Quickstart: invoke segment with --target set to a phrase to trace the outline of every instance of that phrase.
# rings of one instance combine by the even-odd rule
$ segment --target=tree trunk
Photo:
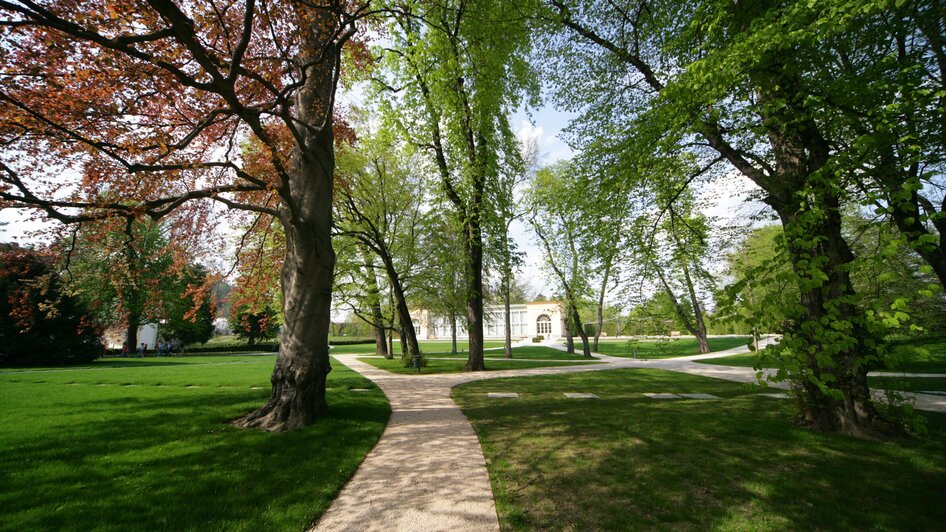
[[[510,359],[512,358],[511,340],[511,323],[509,278],[508,265],[504,277],[504,311],[505,333],[504,352],[505,358]]]
[[[582,342],[583,357],[590,360],[592,357],[589,345],[589,338],[582,325],[581,318],[579,313],[576,307],[572,306],[570,307],[571,315],[571,320],[574,326],[577,330]],[[572,352],[574,352],[573,348]]]
[[[695,335],[699,344],[699,353],[704,354],[710,352],[707,336],[707,331],[700,303],[697,297],[690,273],[685,260],[682,265],[685,281],[694,315],[695,327]]]
[[[388,359],[388,354],[385,330],[383,326],[384,318],[380,303],[380,290],[375,272],[374,265],[367,250],[362,247],[362,255],[365,261],[366,272],[365,279],[367,283],[368,303],[370,309],[372,322],[371,325],[374,333],[376,349],[376,355],[381,355]]]
[[[853,302],[856,298],[850,279],[847,266],[854,258],[841,232],[841,216],[837,199],[829,191],[814,204],[823,207],[816,224],[811,222],[812,213],[799,214],[800,207],[777,210],[782,221],[794,270],[798,276],[803,313],[798,322],[802,324],[813,323],[832,324],[819,329],[794,327],[787,335],[787,344],[800,346],[801,355],[806,362],[795,383],[802,393],[803,416],[809,425],[818,430],[836,432],[857,436],[868,436],[874,433],[873,420],[876,416],[867,384],[868,360],[863,357],[872,355],[875,343],[866,329],[866,316]],[[841,392],[841,397],[836,398],[823,392],[813,379]]]
[[[129,315],[127,319],[126,336],[126,343],[129,356],[132,355],[137,351],[138,343],[138,337],[137,335],[140,324],[140,316],[136,314],[134,315]]]
[[[608,284],[611,268],[611,261],[608,259],[603,277],[597,308],[597,326],[593,341],[593,351],[597,352],[599,348],[599,340],[603,326],[603,308],[606,292],[606,288]]]
[[[331,124],[336,60],[339,52],[333,43],[337,21],[329,10],[300,6],[296,7],[296,16],[302,25],[302,62],[307,64],[305,82],[296,95],[295,111],[304,141],[293,148],[289,182],[281,185],[280,219],[285,233],[286,256],[281,273],[284,324],[279,352],[271,379],[272,393],[266,405],[233,422],[239,427],[255,427],[270,431],[281,431],[307,426],[327,411],[326,378],[331,370],[328,342],[335,256],[331,241],[334,170],[334,142]]]
[[[469,371],[485,371],[485,367],[483,347],[484,347],[483,326],[483,300],[482,283],[483,255],[482,236],[480,228],[475,220],[466,221],[467,245],[467,311],[469,354],[465,369]]]
[[[457,319],[455,314],[452,312],[450,313],[451,327],[451,354],[457,354]]]
[[[568,322],[572,321],[570,317],[565,320],[566,346],[566,352],[571,354],[575,353],[574,341],[572,329],[572,325]]]
[[[400,325],[400,333],[402,345],[402,359],[406,361],[420,355],[416,334],[403,288],[399,275],[395,268],[393,260],[382,242],[378,247],[381,251],[380,255],[388,277],[395,300],[395,305]]]

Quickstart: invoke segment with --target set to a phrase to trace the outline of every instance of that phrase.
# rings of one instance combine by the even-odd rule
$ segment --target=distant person
[[[128,349],[128,344],[127,342],[123,342],[121,350],[121,357],[125,359],[128,355],[129,347]]]
[[[147,344],[143,342],[139,345],[137,353],[139,358],[144,358],[146,353],[147,348]]]

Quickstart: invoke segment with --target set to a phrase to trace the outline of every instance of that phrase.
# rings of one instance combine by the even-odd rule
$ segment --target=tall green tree
[[[568,330],[569,352],[575,351],[571,341],[572,333],[581,337],[583,353],[586,358],[591,358],[589,339],[581,320],[580,309],[588,295],[590,271],[593,263],[588,255],[593,243],[588,237],[591,233],[582,223],[587,217],[582,215],[588,212],[587,197],[584,182],[574,164],[566,162],[538,171],[529,192],[529,201],[532,211],[529,221],[545,252],[546,261],[561,289],[565,300],[565,317]]]
[[[706,168],[723,163],[743,174],[763,190],[763,201],[776,212],[782,223],[801,302],[792,308],[792,324],[781,344],[788,354],[786,372],[792,377],[804,419],[814,428],[857,435],[873,434],[877,417],[866,382],[868,368],[882,357],[877,338],[881,325],[860,307],[849,274],[854,256],[842,233],[841,208],[848,191],[841,172],[847,152],[835,150],[834,131],[823,122],[817,98],[813,98],[824,86],[811,69],[823,60],[826,43],[847,40],[850,44],[866,22],[888,14],[887,2],[862,3],[853,1],[749,3],[709,0],[698,2],[595,2],[580,0],[547,0],[546,20],[560,30],[548,39],[547,57],[562,100],[572,99],[572,106],[586,110],[575,128],[598,141],[602,132],[614,136],[588,155],[614,150],[613,159],[633,160],[655,150],[669,154],[684,150],[696,155]],[[594,72],[579,83],[572,72]]]
[[[518,107],[524,94],[537,94],[537,85],[527,60],[531,39],[524,19],[513,4],[500,0],[449,0],[445,2],[399,1],[393,4],[399,14],[386,28],[391,44],[384,49],[384,80],[380,82],[388,115],[396,121],[407,141],[426,150],[434,162],[441,192],[451,205],[459,227],[464,247],[467,309],[466,314],[470,348],[466,369],[472,371],[484,370],[483,349],[483,301],[484,233],[491,224],[492,209],[488,202],[503,167],[517,167],[520,156],[518,144],[508,122],[508,115]]]
[[[78,225],[74,233],[60,242],[66,262],[63,266],[69,271],[69,285],[74,294],[96,311],[102,326],[125,326],[125,344],[133,351],[138,344],[137,333],[140,326],[149,323],[154,323],[166,317],[165,303],[180,299],[187,288],[180,283],[184,276],[181,249],[170,245],[165,226],[146,218],[137,221],[110,219]]]
[[[425,234],[429,232],[425,203],[426,195],[419,175],[411,171],[411,154],[405,152],[395,139],[381,132],[376,137],[363,137],[356,148],[349,148],[340,153],[337,186],[338,198],[336,203],[338,212],[337,227],[340,234],[356,239],[363,248],[377,258],[388,279],[397,310],[399,330],[406,347],[404,355],[407,362],[420,355],[415,328],[407,298],[414,278],[421,266]]]

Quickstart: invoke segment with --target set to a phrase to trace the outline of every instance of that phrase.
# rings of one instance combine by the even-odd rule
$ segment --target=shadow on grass
[[[61,390],[33,409],[32,420],[3,437],[4,451],[0,457],[0,485],[5,528],[24,530],[97,529],[221,529],[232,530],[301,529],[321,514],[379,437],[391,410],[379,391],[355,394],[342,389],[329,394],[330,413],[310,428],[278,434],[236,429],[227,422],[264,402],[269,390],[234,389],[205,391],[140,387],[137,397],[109,393],[108,388]],[[8,385],[28,394],[43,386],[34,384]]]
[[[464,385],[454,392],[484,445],[501,521],[512,529],[663,529],[667,528],[728,529],[938,529],[946,518],[941,500],[946,488],[946,416],[931,417],[932,437],[898,442],[867,441],[810,432],[792,426],[787,403],[759,396],[736,384],[645,370],[628,370],[576,375],[514,379]],[[719,401],[656,401],[641,396],[641,392],[708,392],[725,398]],[[520,400],[500,402],[483,399],[485,391],[518,391]],[[563,400],[562,392],[596,392],[601,400]]]

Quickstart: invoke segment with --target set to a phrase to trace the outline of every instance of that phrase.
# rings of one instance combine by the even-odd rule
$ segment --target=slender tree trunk
[[[400,335],[403,346],[402,353],[402,358],[406,361],[420,354],[416,333],[403,288],[399,275],[395,268],[393,260],[387,252],[385,247],[381,245],[380,249],[382,249],[381,258],[388,276],[395,299],[395,305],[400,325]]]
[[[611,269],[611,262],[609,259],[606,265],[598,301],[597,310],[597,325],[593,341],[593,351],[597,352],[599,348],[599,340],[603,326],[603,310],[605,297]]]
[[[237,426],[279,431],[308,426],[327,411],[326,378],[331,370],[328,341],[335,259],[331,241],[334,172],[334,142],[331,124],[335,66],[338,54],[333,41],[337,22],[331,11],[298,5],[295,14],[302,27],[303,62],[307,63],[305,83],[297,93],[295,111],[300,124],[311,125],[328,124],[318,129],[300,126],[303,142],[293,148],[290,181],[281,185],[280,219],[285,233],[286,256],[281,273],[284,324],[279,352],[271,379],[272,393],[266,405],[234,422]]]
[[[504,352],[505,358],[510,359],[512,358],[511,340],[511,327],[510,296],[509,279],[508,264],[504,278],[504,311],[505,333]]]
[[[571,322],[572,322],[571,317],[565,319],[566,345],[566,352],[571,354],[575,353],[574,341]]]
[[[699,344],[699,352],[704,354],[710,352],[707,336],[707,331],[700,303],[697,297],[690,273],[686,261],[683,261],[682,268],[693,312],[695,325],[695,335]]]
[[[394,336],[393,330],[388,330],[388,351],[389,355],[388,358],[393,358],[394,349],[393,344],[393,334]]]
[[[754,323],[751,330],[753,341],[754,352],[758,353],[759,349],[759,336],[758,329]],[[748,284],[748,289],[750,306],[753,308],[755,303],[754,298],[754,292],[753,287],[751,283]]]
[[[457,318],[455,313],[451,312],[450,314],[451,326],[451,354],[457,354],[458,351],[457,346]]]

